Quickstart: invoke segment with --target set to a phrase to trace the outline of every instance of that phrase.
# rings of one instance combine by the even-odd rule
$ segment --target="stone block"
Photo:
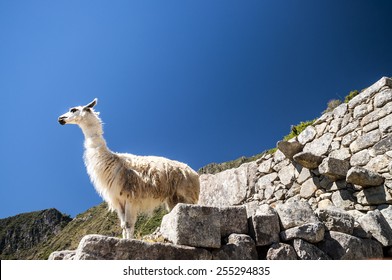
[[[335,207],[329,207],[322,209],[316,209],[316,213],[320,221],[323,222],[327,229],[331,231],[336,231],[351,234],[353,233],[355,221],[354,217],[345,211]]]
[[[374,106],[378,108],[381,107],[382,107],[389,102],[392,101],[392,90],[390,89],[386,89],[388,90],[384,90],[376,94],[374,98]]]
[[[297,255],[294,249],[291,245],[283,243],[275,243],[270,246],[270,247],[267,253],[267,260],[297,260]]]
[[[374,240],[368,239],[361,239],[348,234],[343,233],[334,231],[327,231],[325,234],[324,240],[318,244],[318,247],[327,254],[333,259],[338,260],[361,260],[383,258],[383,252],[382,247],[380,243]]]
[[[325,229],[324,225],[322,223],[318,222],[319,223],[311,223],[298,226],[285,230],[280,233],[281,240],[283,241],[287,241],[299,238],[312,243],[316,243],[322,241],[324,237]]]
[[[355,203],[355,199],[353,195],[350,191],[343,189],[333,192],[332,195],[331,200],[335,206],[344,210],[353,210],[354,208]]]
[[[330,257],[316,246],[301,239],[294,239],[292,243],[292,245],[299,259],[306,260],[328,260],[331,258]]]
[[[293,164],[289,164],[281,169],[278,173],[278,176],[282,184],[286,186],[292,183],[295,179],[296,170]]]
[[[255,162],[251,162],[240,165],[240,167],[226,170],[216,174],[204,174],[200,176],[200,187],[199,204],[202,205],[221,207],[235,205],[240,205],[243,201],[247,200],[249,195],[253,192],[255,186],[256,180],[257,165]]]
[[[299,226],[310,223],[315,223],[320,222],[308,202],[300,201],[292,200],[294,201],[288,201],[282,204],[278,204],[275,209],[278,214],[282,227],[285,230],[294,227]]]
[[[392,115],[387,115],[387,116],[379,120],[379,128],[382,133],[385,134],[392,132]]]
[[[298,153],[302,151],[303,147],[304,146],[300,143],[296,141],[279,141],[277,144],[277,148],[289,159],[293,159],[293,156]]]
[[[370,211],[365,215],[361,217],[358,221],[364,230],[371,233],[374,238],[381,243],[384,247],[388,246],[392,246],[392,229],[384,217],[379,210],[373,210],[375,211]]]
[[[279,219],[277,214],[273,208],[266,204],[259,206],[254,203],[247,205],[249,221],[249,230],[250,234],[255,241],[257,246],[262,246],[269,245],[275,242],[279,242],[279,234],[280,230]]]
[[[384,183],[385,178],[379,174],[370,170],[360,167],[354,166],[348,171],[346,179],[347,182],[350,183],[362,186],[363,187],[376,186],[380,185]]]
[[[360,191],[356,196],[357,198],[358,203],[362,204],[363,205],[377,205],[387,203],[392,203],[392,197],[390,192],[385,186],[381,185],[379,186],[373,187],[369,187]]]
[[[314,169],[318,167],[322,161],[323,159],[322,157],[314,154],[315,153],[309,152],[301,152],[293,156],[294,161],[301,165],[302,166],[309,169]]]
[[[303,150],[305,152],[309,152],[317,156],[321,156],[325,155],[329,151],[334,135],[333,133],[326,133],[319,138],[318,138],[306,144]]]
[[[299,134],[297,138],[298,138],[298,142],[303,145],[304,145],[309,142],[313,140],[315,137],[317,133],[316,129],[312,126],[308,126]]]
[[[378,142],[379,142],[381,138],[381,134],[379,130],[374,130],[360,136],[350,144],[350,149],[352,153],[354,153],[372,146]]]
[[[382,155],[389,151],[392,151],[392,135],[389,135],[381,140],[373,146],[370,150],[370,154],[373,156]]]
[[[160,230],[163,236],[164,237],[177,245],[184,245],[196,247],[215,248],[219,248],[221,245],[221,215],[218,208],[205,206],[178,203],[171,211],[171,212],[163,217]]]
[[[367,164],[370,160],[370,155],[368,149],[365,149],[358,152],[353,155],[352,156],[350,160],[350,165],[353,166],[363,166]]]
[[[328,157],[323,160],[319,167],[319,173],[323,175],[328,177],[332,180],[334,181],[345,178],[350,167],[350,163],[347,161],[334,158],[330,157]]]
[[[318,187],[317,184],[319,184],[318,180],[315,176],[314,178],[310,178],[302,184],[300,191],[300,196],[304,198],[309,198],[313,196]]]
[[[227,243],[223,245],[220,249],[216,249],[212,250],[212,259],[215,260],[257,260],[258,256],[255,243],[251,237],[247,235],[241,234],[232,234],[228,236]]]
[[[99,235],[86,235],[81,241],[76,251],[74,259],[77,260],[210,260],[212,257],[210,252],[204,249],[185,246],[174,245],[172,244],[155,242],[157,243],[148,242],[132,239],[122,239]]]
[[[246,206],[242,206],[237,206],[223,207],[219,208],[220,217],[221,221],[220,224],[221,228],[220,230],[222,238],[229,235],[234,233],[239,234],[248,234],[248,228],[247,213]]]

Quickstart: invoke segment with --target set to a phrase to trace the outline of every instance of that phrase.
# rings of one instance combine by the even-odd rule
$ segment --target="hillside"
[[[0,219],[0,259],[47,259],[50,253],[57,250],[69,250],[76,249],[82,237],[88,234],[100,234],[108,236],[119,237],[123,234],[116,214],[108,211],[106,203],[102,203],[78,215],[73,220],[68,216],[62,214],[55,209],[52,209],[29,213],[22,214],[4,219]],[[135,231],[135,235],[138,239],[145,235],[152,233],[160,223],[162,216],[167,212],[162,209],[158,209],[151,218],[140,216],[136,224]]]
[[[65,226],[72,220],[69,216],[61,213],[55,209],[49,209],[45,210],[26,213],[3,219],[0,219],[0,259],[30,259],[34,257],[37,246],[49,240],[54,236],[60,233]]]

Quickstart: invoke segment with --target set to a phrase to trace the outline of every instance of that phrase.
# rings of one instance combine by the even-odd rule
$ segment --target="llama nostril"
[[[66,123],[64,119],[64,117],[60,117],[58,120],[58,121],[61,125],[65,125]]]

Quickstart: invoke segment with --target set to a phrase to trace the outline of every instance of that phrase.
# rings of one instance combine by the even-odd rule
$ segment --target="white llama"
[[[178,202],[194,204],[198,202],[200,186],[198,174],[186,164],[160,157],[150,156],[139,156],[122,153],[114,153],[108,149],[103,136],[102,122],[99,117],[99,113],[94,111],[93,107],[97,104],[97,99],[85,106],[73,107],[66,113],[58,118],[58,122],[62,125],[67,124],[77,124],[83,131],[85,138],[84,145],[85,149],[84,160],[90,178],[97,191],[108,204],[110,210],[117,212],[123,231],[123,238],[133,239],[134,227],[139,212],[150,213],[158,206],[165,203],[169,212]]]

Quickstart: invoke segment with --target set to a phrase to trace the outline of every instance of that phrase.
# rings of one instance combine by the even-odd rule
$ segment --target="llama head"
[[[93,101],[88,104],[84,106],[79,106],[73,107],[66,113],[62,115],[58,118],[58,122],[62,125],[69,124],[75,124],[79,125],[88,124],[94,122],[95,122],[99,119],[98,115],[99,113],[94,111],[93,108],[97,103],[97,99],[96,97]]]

